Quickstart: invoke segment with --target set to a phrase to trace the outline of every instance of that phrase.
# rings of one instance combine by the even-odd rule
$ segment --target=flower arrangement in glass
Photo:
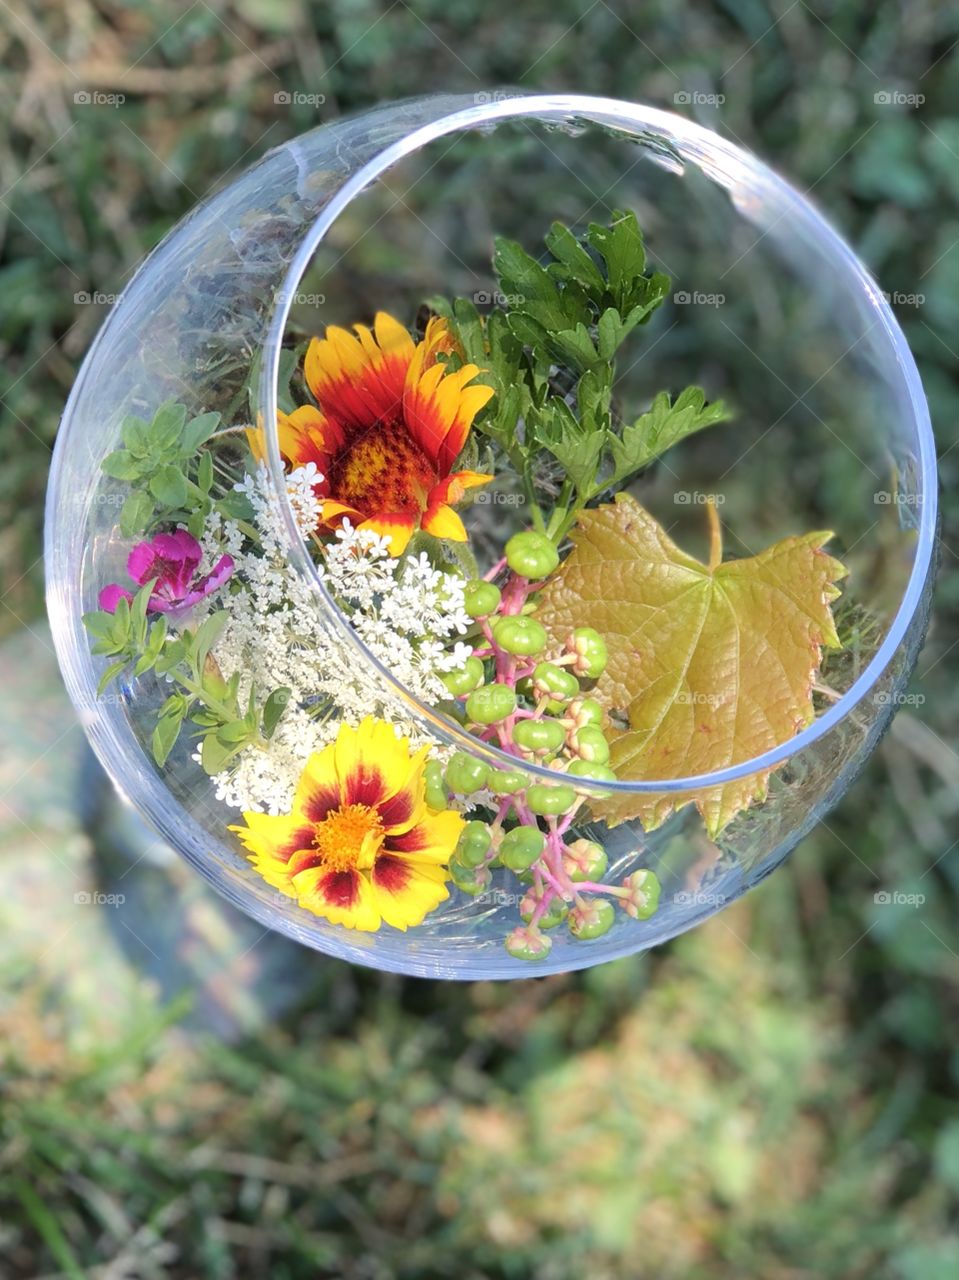
[[[778,862],[857,769],[889,713],[916,652],[931,547],[927,424],[897,328],[855,260],[812,211],[752,159],[674,116],[600,100],[499,97],[466,105],[431,99],[318,131],[263,162],[272,173],[216,199],[143,270],[124,333],[113,322],[114,359],[139,331],[136,311],[149,291],[164,360],[135,358],[133,386],[112,375],[109,428],[92,441],[83,388],[105,389],[104,361],[94,350],[67,418],[87,423],[83,520],[51,498],[53,550],[82,541],[84,559],[51,583],[52,611],[73,692],[115,773],[116,722],[91,700],[91,680],[121,690],[125,734],[144,744],[136,797],[152,816],[179,805],[173,841],[245,910],[324,950],[411,972],[502,975],[581,966],[652,944],[723,905]],[[717,298],[718,256],[735,284],[737,240],[690,238],[683,222],[659,256],[681,261],[676,280],[651,265],[635,211],[647,191],[598,218],[553,216],[547,182],[536,185],[546,248],[492,234],[494,288],[462,297],[412,295],[405,315],[377,300],[338,321],[291,328],[287,315],[317,249],[368,186],[441,136],[496,145],[472,127],[514,121],[553,157],[595,122],[614,152],[638,142],[669,191],[707,174],[726,220],[758,228],[786,260],[779,222],[801,249],[796,295],[783,284],[779,299],[805,355],[838,362],[828,321],[864,359],[845,374],[844,425],[852,458],[894,456],[894,567],[874,592],[875,562],[854,555],[860,517],[837,528],[842,558],[819,528],[822,432],[792,460],[811,472],[798,501],[763,521],[741,501],[723,517],[765,549],[726,555],[718,512],[726,493],[676,488],[673,503],[708,529],[708,555],[694,557],[653,512],[656,475],[674,476],[685,451],[735,430],[714,386],[729,387],[751,434],[719,475],[739,477],[775,423],[750,398],[753,379],[734,384],[694,340],[699,387],[683,374],[690,346],[671,351],[636,400],[626,372],[678,325],[659,323],[670,307],[687,306],[693,336]],[[833,436],[836,407],[812,408],[810,389],[782,417],[807,410]],[[879,472],[866,460],[854,484],[879,506]],[[94,660],[79,656],[78,613],[93,638]],[[535,119],[561,128],[540,141],[528,127]],[[763,342],[739,326],[732,338],[750,348]],[[285,193],[264,209],[269,175]],[[513,177],[529,166],[522,133]],[[189,394],[157,395],[173,381]]]

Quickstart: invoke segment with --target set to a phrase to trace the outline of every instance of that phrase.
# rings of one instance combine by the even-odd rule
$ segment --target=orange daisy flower
[[[357,729],[342,725],[334,743],[309,758],[297,788],[290,815],[281,816],[244,812],[245,827],[232,827],[249,853],[251,862],[268,883],[294,899],[303,907],[335,924],[372,932],[384,922],[401,930],[421,923],[426,914],[447,898],[448,863],[465,822],[456,810],[431,811],[425,801],[424,766],[430,747],[410,753],[408,738],[398,738],[389,723],[368,716]]]
[[[453,508],[469,488],[487,483],[493,476],[452,468],[467,439],[474,418],[495,393],[489,386],[469,385],[482,370],[472,363],[450,372],[436,357],[454,348],[454,339],[444,318],[431,318],[422,341],[415,343],[404,326],[386,312],[378,312],[372,328],[354,325],[355,335],[338,326],[329,326],[323,339],[312,339],[304,361],[305,379],[320,407],[304,406],[279,419],[280,451],[296,467],[313,461],[324,478],[316,492],[323,500],[322,521],[332,527],[347,518],[359,528],[369,528],[389,537],[391,554],[400,556],[418,527],[439,537],[465,542],[466,528]]]

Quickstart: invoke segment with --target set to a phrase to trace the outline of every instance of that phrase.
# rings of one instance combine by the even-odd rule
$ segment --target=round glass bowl
[[[884,297],[849,249],[804,198],[750,154],[685,119],[643,106],[596,97],[486,93],[414,99],[323,126],[277,149],[194,211],[155,249],[125,290],[90,350],[67,406],[54,458],[47,511],[48,602],[57,650],[70,694],[96,752],[116,785],[177,850],[231,902],[266,925],[328,954],[396,972],[450,978],[525,977],[588,966],[663,942],[720,909],[770,872],[850,785],[887,724],[916,659],[927,616],[936,525],[935,455],[925,401],[913,360]],[[423,299],[437,293],[489,301],[496,289],[489,265],[494,232],[519,240],[533,253],[554,218],[580,229],[615,209],[636,211],[652,265],[671,275],[671,296],[622,361],[615,394],[638,414],[658,391],[695,383],[733,404],[735,419],[684,441],[643,477],[633,491],[680,545],[699,555],[706,542],[704,502],[712,494],[726,527],[727,551],[745,557],[789,534],[832,529],[831,550],[849,567],[839,614],[850,643],[823,670],[834,693],[805,731],[765,755],[707,774],[605,784],[606,792],[672,796],[678,812],[650,833],[633,820],[583,831],[606,847],[612,879],[640,867],[654,870],[663,886],[659,911],[643,922],[620,912],[608,934],[587,943],[556,929],[548,958],[530,963],[507,955],[502,940],[516,922],[516,883],[498,871],[489,892],[473,899],[457,890],[417,928],[357,933],[316,918],[261,880],[225,828],[239,816],[220,803],[182,741],[162,771],[149,754],[150,717],[165,694],[152,675],[96,697],[105,660],[93,657],[81,619],[104,583],[121,579],[130,544],[117,533],[123,486],[101,474],[101,460],[119,446],[121,420],[176,399],[194,413],[218,409],[227,425],[263,422],[273,485],[285,496],[276,430],[279,368],[292,321],[308,333],[365,320],[382,308],[410,323]],[[376,684],[383,701],[437,742],[501,766],[515,763],[433,707],[419,702],[373,657],[326,593],[287,504],[283,507],[289,563],[309,586],[320,627]],[[770,770],[769,795],[710,840],[689,794]],[[495,494],[465,516],[481,552],[522,525],[522,508]]]

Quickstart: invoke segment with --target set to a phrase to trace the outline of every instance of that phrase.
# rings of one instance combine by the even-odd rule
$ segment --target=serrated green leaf
[[[174,509],[182,507],[186,503],[188,492],[185,478],[179,467],[173,464],[169,464],[160,469],[150,480],[149,487],[151,492],[157,500],[166,506]]]
[[[662,392],[655,397],[650,409],[622,431],[621,436],[610,436],[610,450],[614,463],[614,473],[607,483],[613,485],[620,483],[646,466],[680,440],[702,429],[729,418],[731,414],[722,401],[706,404],[703,389],[692,386],[687,388],[672,403],[668,393]]]
[[[759,756],[791,738],[815,717],[811,686],[824,647],[839,647],[831,606],[846,568],[821,549],[832,535],[821,531],[787,538],[746,559],[724,561],[715,507],[709,507],[713,538],[709,563],[702,563],[674,544],[660,524],[634,499],[621,493],[615,503],[580,512],[571,552],[545,586],[536,614],[553,638],[565,636],[574,626],[593,626],[608,639],[609,660],[593,694],[630,727],[610,730],[611,766],[621,780],[662,779],[709,773]],[[769,771],[698,792],[616,796],[593,807],[607,823],[638,816],[647,832],[660,824],[678,805],[696,802],[712,839],[740,811],[765,794]]]
[[[553,278],[578,281],[588,292],[602,293],[606,283],[602,273],[596,263],[573,232],[561,222],[555,220],[545,238],[545,244],[556,260],[548,269]]]

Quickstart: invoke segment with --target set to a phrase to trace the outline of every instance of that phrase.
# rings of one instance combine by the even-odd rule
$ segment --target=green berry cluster
[[[576,778],[614,780],[601,703],[591,693],[591,685],[604,673],[608,656],[604,638],[589,626],[576,628],[557,648],[536,616],[535,592],[560,561],[554,542],[541,533],[529,531],[513,535],[506,545],[504,561],[509,573],[502,588],[487,580],[470,580],[465,591],[465,610],[474,621],[474,653],[461,668],[442,677],[465,722],[480,736],[516,757],[516,768],[495,768],[468,751],[455,752],[443,767],[434,761],[426,767],[426,799],[432,809],[446,808],[452,795],[472,800],[474,816],[464,827],[449,865],[452,879],[462,891],[475,896],[489,889],[493,868],[506,868],[527,886],[519,907],[522,923],[505,939],[508,952],[517,958],[542,959],[551,949],[548,931],[565,922],[573,938],[597,939],[612,926],[615,916],[612,899],[634,918],[643,919],[655,909],[659,891],[651,872],[634,873],[646,879],[617,886],[600,883],[607,870],[606,854],[597,842],[572,837],[571,825],[584,797]],[[559,773],[555,781],[532,780],[524,765],[549,765]]]

